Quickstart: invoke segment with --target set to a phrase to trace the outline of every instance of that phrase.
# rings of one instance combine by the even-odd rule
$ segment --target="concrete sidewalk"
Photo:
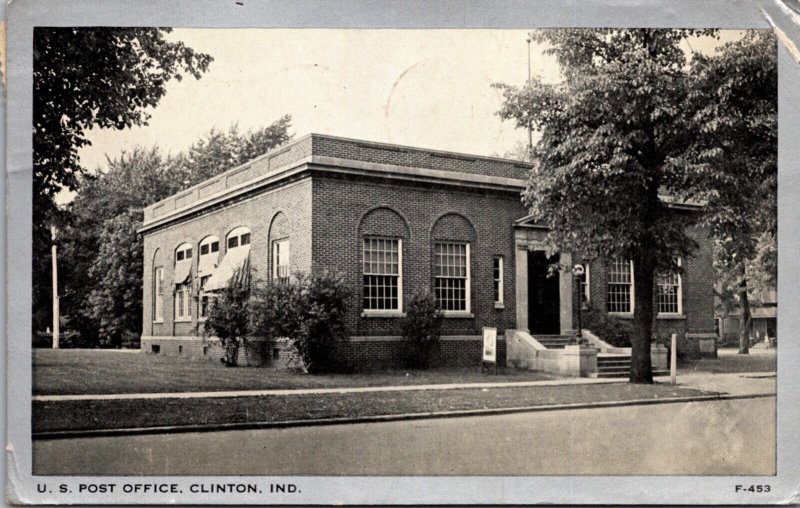
[[[338,388],[296,389],[190,392],[135,393],[109,394],[57,395],[41,395],[33,396],[33,401],[45,402],[120,400],[177,399],[252,397],[382,392],[434,390],[479,389],[550,386],[626,383],[627,378],[572,378],[565,379],[538,381],[434,384]],[[735,373],[729,374],[695,373],[679,375],[677,379],[678,386],[725,393],[738,396],[775,394],[776,382],[774,371],[763,373]],[[668,383],[670,378],[664,376],[656,378],[658,383]]]

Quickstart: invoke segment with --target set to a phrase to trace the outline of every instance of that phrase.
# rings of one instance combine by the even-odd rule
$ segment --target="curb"
[[[723,394],[656,399],[636,399],[621,401],[610,401],[543,405],[507,408],[459,410],[453,411],[395,414],[355,417],[310,419],[269,422],[248,422],[190,425],[86,430],[48,431],[31,433],[34,440],[48,440],[78,438],[109,437],[136,435],[187,433],[284,428],[311,426],[340,425],[363,423],[374,423],[428,419],[511,414],[518,413],[634,406],[725,400],[749,399],[775,397],[776,393],[760,393],[762,394],[738,395]]]

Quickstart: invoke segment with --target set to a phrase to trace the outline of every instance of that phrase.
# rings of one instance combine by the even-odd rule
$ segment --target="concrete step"
[[[567,345],[569,345],[572,340],[572,336],[556,335],[543,335],[538,335],[532,336],[541,344],[545,347],[549,349],[563,349]]]

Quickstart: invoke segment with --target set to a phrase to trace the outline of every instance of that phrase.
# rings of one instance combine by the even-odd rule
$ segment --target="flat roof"
[[[143,232],[189,213],[223,202],[244,192],[250,192],[259,187],[271,184],[308,169],[326,170],[339,173],[348,172],[382,177],[432,181],[454,185],[502,189],[516,191],[522,189],[532,165],[522,161],[355,139],[312,133],[293,140],[262,155],[148,206],[144,210],[144,222],[139,231]]]

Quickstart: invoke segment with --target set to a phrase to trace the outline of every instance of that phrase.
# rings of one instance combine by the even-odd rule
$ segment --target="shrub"
[[[602,310],[590,306],[583,311],[582,321],[583,319],[582,327],[591,331],[600,338],[611,344],[613,347],[631,347],[631,339],[633,336],[633,326],[631,322],[619,319],[609,315]]]
[[[345,321],[351,294],[342,275],[325,272],[308,276],[297,272],[289,282],[281,284],[268,284],[258,287],[251,303],[251,327],[259,334],[271,339],[287,338],[306,372],[312,373],[329,372],[337,369],[335,352],[339,344],[349,337]]]
[[[220,341],[226,355],[222,360],[225,365],[232,367],[238,365],[238,354],[242,343],[246,345],[247,337],[250,331],[249,322],[249,284],[239,276],[234,276],[227,287],[217,293],[210,299],[207,316],[201,332],[206,336],[211,336]]]
[[[406,316],[401,322],[402,336],[408,344],[411,365],[418,368],[427,369],[430,365],[431,351],[438,345],[441,333],[442,320],[443,316],[435,298],[429,291],[425,290],[414,294],[407,305]]]

